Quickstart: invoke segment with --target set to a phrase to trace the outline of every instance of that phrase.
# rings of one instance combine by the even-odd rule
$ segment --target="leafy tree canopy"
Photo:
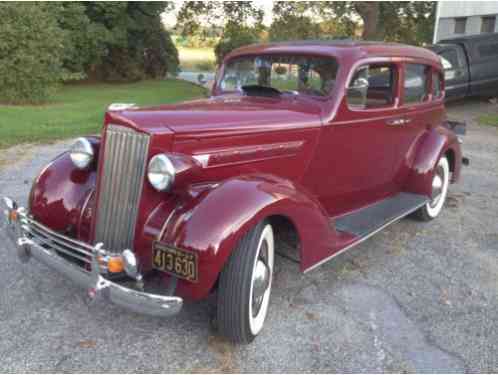
[[[436,1],[422,1],[374,2],[352,1],[345,2],[325,1],[309,2],[314,14],[325,20],[330,20],[336,17],[344,24],[348,22],[354,24],[354,30],[361,29],[358,20],[362,20],[362,39],[369,40],[379,40],[394,41],[418,45],[431,42],[434,24]],[[350,36],[355,37],[354,31]]]
[[[145,78],[162,78],[168,72],[176,73],[178,66],[178,54],[169,35],[164,29],[161,20],[161,14],[165,11],[172,10],[172,3],[168,2],[86,2],[82,5],[86,8],[84,13],[89,21],[90,25],[95,24],[101,32],[98,39],[91,38],[91,42],[98,46],[91,51],[103,51],[95,56],[84,54],[88,58],[83,64],[87,73],[92,77],[105,80],[135,80]]]
[[[185,1],[179,11],[177,19],[177,28],[183,36],[198,35],[206,30],[209,30],[217,26],[223,26],[223,31],[218,42],[215,46],[215,54],[219,64],[227,53],[243,45],[254,43],[260,41],[260,35],[264,28],[262,22],[265,12],[252,1],[229,1],[225,2],[217,1],[210,2],[200,1]]]
[[[47,100],[59,82],[85,78],[114,81],[131,81],[146,78],[162,78],[168,73],[176,73],[179,65],[177,50],[161,21],[161,13],[174,9],[171,2],[14,2],[0,4],[0,16],[2,20],[0,24],[0,84],[0,100],[12,102],[38,102]]]
[[[368,40],[378,40],[395,41],[418,45],[430,42],[432,36],[435,12],[435,2],[426,1],[394,2],[377,2],[355,1],[338,2],[334,1],[273,1],[273,22],[267,31],[269,39],[273,41],[288,40],[311,39],[361,38]],[[203,34],[215,27],[223,27],[221,38],[215,48],[218,62],[231,50],[241,45],[264,40],[266,29],[262,24],[263,12],[254,2],[249,1],[233,2],[235,1],[221,2],[187,1],[182,4],[178,14],[177,29],[184,38],[195,36],[202,38]]]

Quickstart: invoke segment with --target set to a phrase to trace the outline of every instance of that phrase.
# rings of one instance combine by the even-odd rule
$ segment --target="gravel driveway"
[[[18,262],[14,252],[5,247],[5,240],[0,233],[0,372],[125,372],[242,372],[498,372],[498,129],[470,124],[463,151],[471,160],[471,166],[464,169],[461,184],[452,187],[446,208],[438,219],[429,224],[404,219],[355,248],[306,275],[299,274],[297,265],[278,257],[270,311],[265,329],[252,345],[234,346],[217,337],[208,324],[209,302],[190,304],[177,316],[168,320],[155,319],[125,312],[114,306],[87,306],[84,293],[42,265],[32,262],[25,266]],[[24,203],[33,178],[44,164],[68,146],[68,141],[51,145],[18,147],[4,151],[0,164],[0,195],[8,194]],[[475,100],[453,104],[449,107],[450,117],[471,121],[477,114],[497,110],[496,106]]]

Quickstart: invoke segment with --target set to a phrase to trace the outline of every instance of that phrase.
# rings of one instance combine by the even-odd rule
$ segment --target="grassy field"
[[[102,125],[104,112],[109,104],[118,102],[125,103],[135,103],[139,105],[153,105],[171,103],[204,96],[207,92],[202,88],[184,81],[174,80],[165,80],[163,81],[147,81],[129,84],[87,84],[69,85],[62,87],[59,93],[52,103],[40,106],[6,106],[0,105],[0,148],[4,148],[21,143],[40,143],[82,135],[98,133]]]
[[[480,124],[493,126],[498,127],[498,114],[487,114],[485,115],[479,116],[478,120]]]
[[[202,71],[215,71],[215,57],[214,52],[212,48],[194,48],[178,47],[180,63],[180,68],[184,71],[191,71],[195,72]]]

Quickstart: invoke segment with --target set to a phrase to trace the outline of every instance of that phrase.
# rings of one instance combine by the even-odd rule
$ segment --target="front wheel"
[[[444,155],[439,161],[436,167],[432,182],[432,192],[430,201],[420,208],[415,214],[420,220],[429,221],[438,216],[442,209],[446,199],[449,183],[449,177],[450,173],[449,164],[447,159]]]
[[[268,310],[272,279],[274,260],[274,239],[272,227],[267,221],[262,221],[247,233],[242,239],[232,253],[220,276],[218,291],[217,316],[217,323],[220,333],[234,342],[239,343],[250,343],[262,329]]]

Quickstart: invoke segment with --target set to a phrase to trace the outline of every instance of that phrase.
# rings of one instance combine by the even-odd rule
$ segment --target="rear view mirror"
[[[352,84],[349,88],[349,89],[356,90],[365,90],[368,88],[369,84],[368,80],[366,78],[362,77],[358,77]]]

